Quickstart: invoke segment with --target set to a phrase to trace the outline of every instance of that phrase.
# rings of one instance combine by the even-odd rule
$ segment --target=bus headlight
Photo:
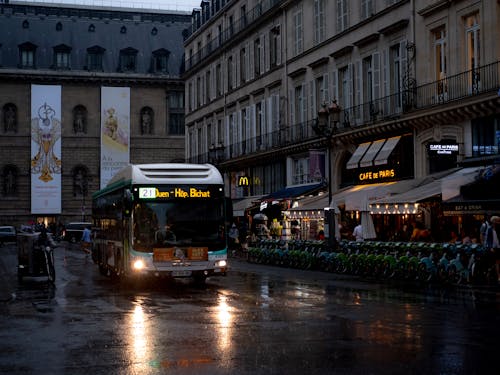
[[[227,264],[226,260],[220,260],[216,262],[216,267],[220,267],[222,268],[227,266]]]
[[[145,266],[144,260],[138,259],[133,262],[133,269],[136,270],[142,270]]]

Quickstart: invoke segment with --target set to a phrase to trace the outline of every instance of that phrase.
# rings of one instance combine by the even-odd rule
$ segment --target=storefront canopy
[[[237,217],[241,217],[245,215],[245,210],[251,207],[255,206],[259,203],[262,196],[251,196],[243,198],[239,200],[234,200],[233,203],[233,216]]]
[[[416,208],[416,204],[425,201],[435,198],[441,200],[448,196],[455,196],[459,190],[460,186],[474,178],[477,173],[477,168],[464,168],[456,170],[441,172],[419,179],[415,179],[404,182],[404,186],[400,186],[402,181],[395,184],[392,188],[391,194],[379,199],[370,202],[370,210],[374,213],[412,213]]]
[[[328,195],[326,194],[319,195],[305,198],[298,201],[296,205],[287,211],[302,211],[323,210],[329,206]]]
[[[261,200],[271,200],[286,199],[290,199],[295,198],[300,196],[314,193],[325,188],[325,183],[316,183],[318,184],[299,185],[301,186],[288,187],[277,191],[261,198]]]
[[[460,187],[464,184],[471,181],[478,172],[478,168],[461,168],[441,172],[421,178],[404,180],[386,183],[363,185],[358,185],[346,188],[335,193],[332,198],[332,207],[335,208],[339,206],[345,205],[345,209],[349,211],[369,211],[383,213],[383,206],[390,205],[398,205],[413,204],[427,200],[435,197],[439,199],[446,197],[458,195]],[[374,210],[378,205],[378,210]]]
[[[448,216],[452,215],[473,214],[490,214],[500,212],[500,166],[492,165],[475,172],[473,171],[462,180],[460,185],[454,187],[450,194],[443,196],[443,213]],[[459,194],[456,194],[458,190]]]

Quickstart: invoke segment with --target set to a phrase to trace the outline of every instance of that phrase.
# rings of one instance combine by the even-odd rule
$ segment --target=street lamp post
[[[339,123],[340,119],[341,108],[334,99],[329,106],[325,102],[318,112],[318,116],[313,125],[313,129],[317,135],[327,138],[328,164],[328,203],[329,201],[328,209],[325,210],[325,223],[327,226],[328,244],[330,248],[336,247],[335,228],[335,222],[334,220],[335,210],[331,207],[332,203],[332,179],[331,156],[332,139],[337,130],[337,124]]]
[[[209,154],[210,162],[216,166],[220,163],[221,163],[224,158],[224,150],[225,148],[221,141],[217,145],[213,144],[209,147]]]

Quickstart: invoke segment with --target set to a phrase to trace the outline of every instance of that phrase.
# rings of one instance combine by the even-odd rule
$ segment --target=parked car
[[[14,226],[0,226],[0,244],[2,244],[6,242],[16,242],[16,238],[17,232]]]
[[[93,224],[89,222],[72,222],[65,225],[65,228],[63,232],[63,240],[73,243],[79,242],[82,238],[83,231],[87,226],[91,226]]]

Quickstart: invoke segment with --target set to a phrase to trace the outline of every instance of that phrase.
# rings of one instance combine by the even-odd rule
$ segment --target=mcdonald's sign
[[[238,179],[238,187],[247,186],[251,185],[250,184],[249,178],[246,176],[240,176]]]

